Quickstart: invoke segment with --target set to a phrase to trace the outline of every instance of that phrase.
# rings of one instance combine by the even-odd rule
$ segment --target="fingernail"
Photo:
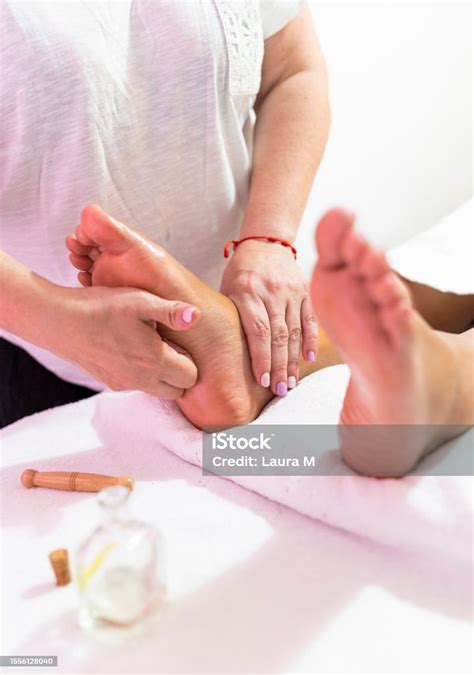
[[[195,309],[194,307],[187,307],[182,313],[182,318],[185,323],[189,324],[192,322]]]
[[[265,387],[269,387],[270,383],[270,374],[267,372],[261,376],[260,382],[261,386]]]
[[[316,360],[316,356],[314,351],[309,351],[307,355],[307,359],[308,361],[313,362]]]
[[[277,393],[278,396],[283,397],[287,395],[287,386],[285,382],[281,381],[282,382],[278,382],[276,389]]]
[[[296,387],[297,383],[296,377],[294,376],[289,376],[288,379],[288,389],[292,389]]]

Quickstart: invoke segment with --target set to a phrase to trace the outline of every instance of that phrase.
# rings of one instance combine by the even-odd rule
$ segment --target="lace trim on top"
[[[250,95],[258,93],[261,81],[261,68],[264,49],[262,27],[258,0],[214,0],[223,25],[227,46],[229,62],[229,86],[231,95]]]

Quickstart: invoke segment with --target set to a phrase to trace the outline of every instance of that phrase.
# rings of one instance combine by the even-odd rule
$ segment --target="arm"
[[[330,121],[327,74],[324,59],[316,37],[308,7],[304,6],[301,12],[283,29],[266,41],[261,87],[255,106],[257,117],[250,195],[241,229],[241,238],[263,232],[293,241],[317,170],[321,161],[327,140]]]
[[[0,327],[28,341],[76,364],[112,389],[136,389],[165,398],[179,398],[184,389],[193,385],[198,374],[190,358],[178,353],[161,340],[155,328],[156,321],[179,330],[191,327],[181,319],[183,310],[190,305],[166,301],[145,292],[132,289],[84,288],[66,288],[55,285],[31,271],[0,250]]]
[[[23,265],[4,252],[0,251],[0,322],[0,328],[5,330],[41,347],[47,348],[52,342],[49,332],[54,321],[53,309],[54,305],[54,299],[59,299],[57,293],[60,289],[29,270]]]
[[[284,28],[266,41],[261,88],[255,106],[257,117],[250,193],[240,232],[241,238],[258,234],[271,235],[294,241],[312,183],[323,154],[328,135],[330,119],[326,66],[313,28],[309,8],[305,5],[300,13]],[[274,244],[250,241],[238,247],[225,271],[221,288],[237,305],[248,340],[254,375],[265,387],[269,383],[276,394],[279,382],[293,386],[298,376],[298,361],[302,335],[304,356],[313,361],[317,350],[317,328],[305,281],[289,250]]]

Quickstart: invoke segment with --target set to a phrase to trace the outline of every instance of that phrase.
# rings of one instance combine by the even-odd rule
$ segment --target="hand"
[[[189,323],[183,319],[183,311],[190,308],[189,304],[165,300],[144,291],[125,288],[117,289],[97,287],[98,288],[73,289],[59,288],[59,297],[55,303],[56,311],[53,325],[54,335],[50,335],[48,349],[73,362],[113,390],[139,390],[166,399],[177,399],[183,394],[183,390],[193,386],[197,378],[196,366],[187,354],[180,353],[162,340],[156,329],[156,324],[163,324],[175,330],[185,330],[195,325],[199,317],[199,311],[195,308]]]
[[[313,362],[316,358],[318,339],[318,328],[305,280],[290,250],[277,244],[258,241],[246,241],[236,249],[224,273],[221,284],[221,292],[228,296],[237,307],[248,342],[254,376],[262,386],[270,386],[275,394],[284,396],[288,388],[296,386],[298,379],[298,368],[301,345],[304,357]]]

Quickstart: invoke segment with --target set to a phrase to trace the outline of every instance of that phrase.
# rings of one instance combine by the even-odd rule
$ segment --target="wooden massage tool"
[[[117,477],[105,475],[88,473],[56,471],[50,472],[41,472],[31,469],[26,469],[21,475],[21,483],[26,488],[39,487],[69,491],[92,492],[97,492],[107,487],[118,485],[126,487],[132,491],[134,487],[134,482],[132,478],[127,476],[123,476]]]

